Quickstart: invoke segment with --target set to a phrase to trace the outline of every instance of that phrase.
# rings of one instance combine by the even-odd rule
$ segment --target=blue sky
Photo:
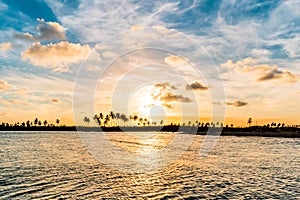
[[[113,38],[127,31],[132,31],[147,27],[158,27],[177,32],[184,35],[207,51],[220,73],[220,78],[223,82],[226,99],[218,102],[226,107],[227,118],[240,123],[249,115],[263,123],[274,120],[296,123],[300,109],[295,99],[299,98],[300,28],[300,1],[290,1],[269,0],[263,1],[210,0],[178,1],[173,0],[161,1],[136,1],[114,0],[110,1],[76,0],[72,1],[64,0],[57,1],[49,0],[14,1],[0,0],[0,43],[1,47],[0,74],[0,121],[10,121],[23,120],[37,116],[44,118],[61,118],[70,124],[73,116],[72,99],[74,82],[82,64],[92,62],[87,56],[95,50],[100,59],[105,59],[126,42],[112,43],[108,42]],[[102,44],[112,44],[109,51],[102,52],[98,47]],[[162,38],[156,38],[152,43],[159,43]],[[11,113],[24,113],[24,117],[17,115]],[[141,35],[145,38],[148,33],[144,31]],[[192,58],[186,57],[187,60],[197,59],[191,55]],[[87,57],[89,62],[84,62]]]

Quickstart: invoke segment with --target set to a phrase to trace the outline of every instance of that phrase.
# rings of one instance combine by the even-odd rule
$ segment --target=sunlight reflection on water
[[[300,143],[299,139],[295,138],[230,137],[221,137],[215,149],[206,157],[200,158],[198,152],[204,136],[197,136],[192,146],[175,162],[150,174],[132,168],[129,161],[127,166],[131,173],[117,170],[96,160],[83,146],[77,133],[65,132],[37,132],[11,133],[0,132],[0,175],[1,198],[6,199],[60,199],[92,199],[113,197],[126,199],[135,197],[144,199],[177,198],[265,198],[281,199],[283,198],[294,199],[299,198],[300,178],[299,166],[300,160],[300,155],[299,151]],[[160,165],[163,159],[157,159],[161,148],[165,145],[164,139],[170,137],[166,134],[152,133],[148,136],[138,137],[137,142],[126,141],[126,137],[114,135],[116,144],[132,146],[136,154],[142,154],[139,167],[145,167],[153,165]],[[181,137],[191,137],[189,134]]]

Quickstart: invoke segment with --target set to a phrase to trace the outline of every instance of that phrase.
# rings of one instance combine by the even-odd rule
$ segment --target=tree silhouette
[[[102,120],[104,117],[103,113],[100,113],[99,116],[100,119]]]
[[[108,116],[107,114],[104,120],[106,121],[104,121],[104,125],[107,125],[110,120],[109,114]]]
[[[101,126],[101,122],[98,116],[95,114],[93,118],[95,120],[96,124],[99,124],[97,125]]]
[[[83,120],[86,124],[88,126],[90,122],[90,120],[86,115]]]
[[[59,125],[60,121],[61,120],[57,119],[56,120],[57,127]]]
[[[31,126],[31,124],[29,120],[26,122],[26,126],[29,127]]]
[[[115,115],[113,111],[111,111],[109,115],[111,119],[111,126],[113,126],[114,125]]]
[[[252,121],[252,120],[251,116],[248,120],[247,124],[249,125],[250,128]]]
[[[35,126],[37,126],[39,120],[37,119],[39,118],[35,118],[34,123]]]

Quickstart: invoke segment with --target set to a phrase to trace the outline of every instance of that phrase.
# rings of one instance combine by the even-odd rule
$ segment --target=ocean
[[[214,138],[215,143],[205,156],[200,153],[206,138],[202,135],[150,132],[152,133],[102,133],[52,132],[0,132],[0,199],[122,199],[134,198],[139,199],[234,199],[251,199],[255,198],[268,199],[300,199],[300,138],[247,137],[225,136]],[[102,143],[97,140],[98,135],[103,135],[107,142]],[[176,138],[179,140],[176,144],[171,144]]]

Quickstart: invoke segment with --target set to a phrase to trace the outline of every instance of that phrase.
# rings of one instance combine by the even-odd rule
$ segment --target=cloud
[[[6,43],[0,43],[0,51],[7,51],[11,49],[12,48],[12,44],[8,42],[4,42]]]
[[[15,34],[15,38],[23,40],[27,40],[33,42],[38,40],[34,37],[34,36],[29,33],[25,33],[21,34]]]
[[[299,74],[296,74],[291,72],[287,70],[281,70],[275,65],[272,66],[268,64],[259,64],[257,60],[252,58],[245,58],[245,59],[238,61],[234,63],[232,60],[228,60],[227,63],[221,64],[221,67],[228,68],[234,72],[235,73],[255,73],[257,76],[256,81],[259,82],[268,81],[278,79],[282,80],[285,82],[291,83],[299,81],[300,77]]]
[[[7,115],[9,113],[5,112],[0,112],[0,117],[3,117]]]
[[[53,44],[43,45],[39,43],[35,43],[29,48],[22,53],[22,58],[29,61],[30,63],[34,65],[52,69],[55,71],[67,71],[69,64],[77,63],[83,61],[89,53],[91,49],[88,45],[84,45],[72,43],[64,42],[58,42],[60,43]]]
[[[164,62],[169,65],[177,67],[178,66],[183,66],[188,64],[188,59],[186,58],[181,57],[181,56],[172,55],[164,58]]]
[[[130,30],[139,30],[143,28],[143,26],[138,25],[134,25],[132,26],[131,26]]]
[[[245,106],[249,103],[242,101],[236,100],[232,102],[226,102],[226,105],[230,105],[236,107],[240,107]]]
[[[195,82],[191,84],[187,84],[186,87],[187,90],[207,90],[208,88],[208,87],[203,85],[200,83],[196,81],[197,82]]]
[[[177,7],[178,2],[168,2],[154,1],[150,3],[148,2],[138,1],[134,2],[128,1],[112,0],[108,2],[102,1],[96,1],[92,0],[80,1],[75,13],[73,8],[70,9],[69,4],[51,0],[49,4],[56,16],[64,25],[68,26],[73,35],[74,33],[78,39],[83,42],[100,42],[115,35],[128,30],[132,28],[136,30],[141,27],[151,27],[155,25],[165,25],[160,19],[167,12],[175,11]]]
[[[194,102],[188,97],[184,96],[180,94],[178,95],[168,91],[169,89],[175,90],[178,88],[168,82],[163,82],[165,83],[158,83],[154,85],[155,88],[159,90],[159,92],[155,94],[153,92],[151,96],[152,96],[154,100],[158,100],[162,102],[162,106],[163,106],[168,109],[172,109],[174,108],[171,103],[174,102],[178,102],[187,103]]]
[[[2,103],[6,105],[16,105],[27,106],[31,105],[29,102],[17,99],[11,99],[7,100],[4,99],[0,100],[0,103]]]
[[[255,57],[267,57],[272,54],[272,52],[266,49],[254,49],[251,51],[251,55],[253,55]]]
[[[169,88],[173,90],[177,89],[177,87],[173,85],[172,85],[168,82],[163,82],[165,83],[160,83],[153,85],[157,88],[165,89],[169,89]]]
[[[163,103],[162,105],[168,109],[173,109],[174,108],[171,104],[167,103]]]
[[[52,98],[54,99],[51,99],[52,103],[59,103],[60,101],[60,100],[56,98]]]
[[[193,101],[188,97],[186,97],[182,95],[177,95],[170,92],[168,92],[166,93],[160,94],[158,98],[160,100],[166,102],[177,102],[175,101],[179,102],[188,103]]]
[[[11,88],[12,86],[7,83],[6,81],[2,80],[0,80],[0,91],[6,90]]]
[[[37,27],[39,34],[40,35],[34,36],[29,33],[17,34],[14,36],[19,39],[27,40],[32,41],[55,41],[66,40],[66,34],[65,30],[59,23],[55,22],[47,22],[43,20],[45,19],[38,19],[36,20],[40,23],[39,24]]]
[[[288,42],[285,44],[284,48],[288,53],[291,58],[299,58],[300,56],[300,34],[297,35],[297,36],[293,38]]]
[[[21,95],[22,94],[27,94],[30,90],[27,88],[23,88],[25,87],[19,89],[14,93],[19,94]]]
[[[244,66],[248,66],[248,65],[257,63],[257,60],[253,58],[248,58],[250,57],[243,59],[236,62],[234,62],[231,60],[229,60],[225,63],[221,64],[221,67],[230,68],[232,68],[239,67],[239,68]]]

